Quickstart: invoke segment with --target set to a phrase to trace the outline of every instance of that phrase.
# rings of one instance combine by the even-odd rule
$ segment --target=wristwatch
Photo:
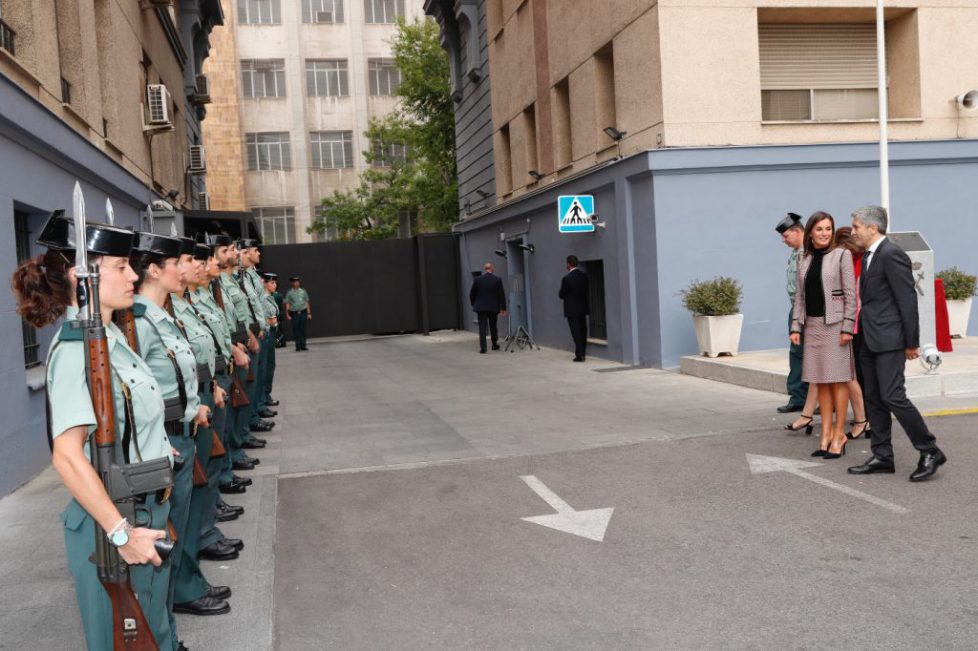
[[[117,548],[126,545],[129,541],[132,528],[128,521],[124,520],[122,526],[117,528],[112,532],[107,535],[109,542]]]

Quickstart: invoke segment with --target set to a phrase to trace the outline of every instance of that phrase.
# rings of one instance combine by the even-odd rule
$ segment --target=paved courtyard
[[[930,420],[951,460],[934,481],[918,486],[906,482],[917,456],[897,430],[897,475],[859,479],[845,474],[845,468],[867,457],[868,443],[853,442],[845,459],[808,466],[813,439],[781,431],[778,395],[657,370],[629,368],[599,360],[572,365],[569,352],[548,350],[477,355],[475,338],[465,332],[314,343],[306,354],[281,349],[275,391],[281,402],[278,424],[247,493],[228,500],[248,510],[224,531],[247,542],[240,560],[203,565],[212,583],[233,585],[232,614],[214,618],[178,617],[181,635],[192,649],[972,648],[978,639],[978,572],[975,568],[977,416],[968,414]],[[67,498],[51,470],[0,502],[0,648],[77,649],[79,629],[57,515]],[[978,395],[919,401],[925,412],[978,407]]]

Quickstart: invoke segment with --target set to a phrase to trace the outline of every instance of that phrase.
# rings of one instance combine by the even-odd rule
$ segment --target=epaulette
[[[147,310],[147,305],[143,303],[137,302],[131,307],[134,317],[140,317],[144,316]]]
[[[84,333],[79,321],[71,320],[63,323],[58,335],[58,341],[84,341]]]

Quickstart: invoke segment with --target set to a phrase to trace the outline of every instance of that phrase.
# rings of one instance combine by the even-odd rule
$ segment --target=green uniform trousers
[[[230,438],[231,448],[229,448],[231,455],[231,460],[235,460],[240,459],[246,456],[242,446],[249,432],[250,414],[250,405],[238,408],[233,408],[232,411],[234,421]],[[235,371],[241,383],[246,389],[246,395],[248,385],[247,381],[248,369],[239,368]],[[254,359],[258,355],[252,356],[249,350],[250,364],[255,364]]]
[[[264,403],[267,406],[269,400],[271,400],[271,396],[276,365],[276,342],[279,335],[279,330],[280,326],[275,326],[270,329],[269,335],[271,339],[266,365],[265,376],[266,377]]]
[[[187,538],[187,529],[192,488],[193,459],[196,453],[194,440],[189,434],[189,424],[183,423],[184,435],[170,437],[170,443],[185,461],[179,471],[175,473],[175,480],[170,502],[171,506],[170,519],[176,532],[177,540],[172,553],[171,560],[172,565],[167,596],[167,607],[171,630],[173,634],[173,647],[175,651],[178,638],[176,623],[172,610],[176,586],[176,578],[179,574],[182,557],[182,550]],[[170,648],[161,646],[161,650]]]
[[[801,406],[805,404],[808,392],[808,384],[802,381],[803,349],[803,340],[801,345],[790,344],[789,351],[789,373],[787,379],[786,386],[789,397],[789,404],[796,406]],[[789,332],[791,327],[792,315],[791,310],[789,313]]]
[[[257,410],[259,413],[268,407],[268,398],[270,391],[270,379],[271,375],[274,371],[273,361],[275,348],[275,329],[271,328],[266,334],[260,345],[260,365],[261,373],[256,390],[257,402],[258,406]]]
[[[216,506],[220,497],[219,490],[220,483],[230,483],[232,476],[229,453],[218,457],[210,457],[205,466],[208,477],[208,490],[205,497],[201,522],[201,530],[199,547],[204,548],[224,537],[216,526]],[[229,450],[227,424],[230,413],[230,388],[231,382],[230,375],[224,374],[216,378],[217,383],[227,394],[224,408],[215,408],[212,424],[226,450]]]
[[[68,567],[72,574],[87,646],[90,651],[105,651],[113,648],[112,607],[108,595],[99,580],[96,566],[89,560],[95,549],[96,523],[75,500],[71,500],[61,516],[64,527]],[[165,561],[159,568],[149,564],[130,566],[130,578],[131,584],[159,648],[164,650],[174,648],[175,636],[171,630],[166,603],[170,572],[170,561]],[[170,503],[158,504],[153,497],[148,497],[146,503],[140,506],[134,526],[165,530],[170,510]]]

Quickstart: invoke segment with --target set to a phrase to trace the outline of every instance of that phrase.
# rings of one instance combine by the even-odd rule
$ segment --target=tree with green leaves
[[[412,232],[441,232],[450,230],[458,215],[458,197],[454,135],[454,112],[447,55],[441,47],[437,24],[428,18],[408,23],[400,20],[392,44],[393,59],[401,74],[401,82],[395,94],[399,99],[398,109],[382,118],[372,120],[365,134],[372,147],[363,154],[371,166],[362,173],[359,185],[351,190],[339,190],[322,200],[319,216],[310,228],[310,232],[332,231],[339,239],[382,239],[396,236],[402,219],[411,219]]]

